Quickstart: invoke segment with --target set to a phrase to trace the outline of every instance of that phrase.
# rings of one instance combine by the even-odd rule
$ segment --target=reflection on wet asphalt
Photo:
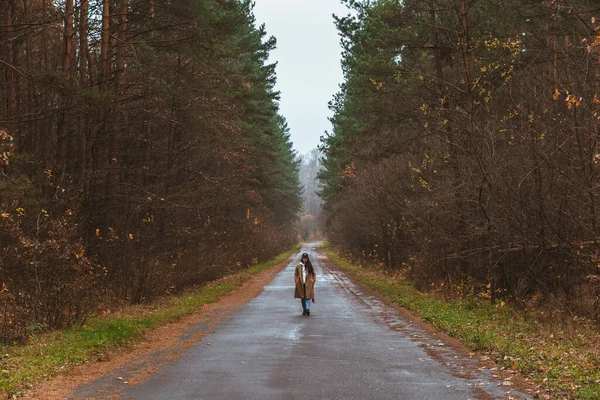
[[[450,400],[485,399],[527,399],[532,397],[514,390],[490,371],[468,357],[460,354],[372,296],[365,295],[341,272],[321,268],[322,255],[318,254],[314,244],[306,244],[291,263],[266,286],[260,295],[231,314],[210,334],[190,347],[176,360],[163,366],[146,380],[136,385],[126,386],[109,376],[77,390],[71,398],[113,398],[112,394],[119,392],[124,399],[399,399],[405,400],[428,399]],[[308,252],[317,272],[315,295],[316,304],[311,306],[311,316],[303,316],[300,300],[293,298],[293,278],[294,268],[302,252]],[[125,376],[148,360],[138,360],[136,365],[126,366],[116,373]],[[186,339],[207,328],[199,324],[189,329]]]

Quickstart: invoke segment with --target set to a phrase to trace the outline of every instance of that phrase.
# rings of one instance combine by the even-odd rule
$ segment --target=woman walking
[[[310,308],[311,300],[314,304],[314,286],[316,279],[316,275],[307,253],[303,253],[301,257],[301,262],[296,267],[294,276],[295,288],[294,298],[301,298],[303,310],[303,315],[310,316]]]

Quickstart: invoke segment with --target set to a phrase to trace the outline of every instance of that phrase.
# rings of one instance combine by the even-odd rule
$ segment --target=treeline
[[[590,317],[600,317],[600,269],[599,242],[600,150],[598,146],[600,119],[600,12],[597,1],[573,0],[529,2],[518,0],[490,1],[446,0],[382,0],[378,1],[345,1],[354,13],[335,20],[342,37],[345,82],[331,103],[333,131],[323,142],[326,169],[322,174],[329,240],[357,257],[376,259],[389,268],[400,268],[422,288],[443,286],[449,293],[466,292],[486,297],[528,301],[535,300]]]
[[[0,4],[0,266],[0,337],[5,340],[23,336],[28,330],[63,326],[83,319],[100,307],[108,307],[116,301],[138,302],[212,279],[229,270],[243,268],[280,252],[298,240],[293,221],[301,205],[297,162],[285,120],[279,116],[274,67],[266,61],[276,39],[267,37],[263,27],[256,27],[250,0],[3,0]]]

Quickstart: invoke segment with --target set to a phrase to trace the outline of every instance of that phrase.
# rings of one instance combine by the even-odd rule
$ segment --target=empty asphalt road
[[[324,260],[313,244],[308,244],[297,254],[292,262],[266,286],[260,295],[235,311],[212,330],[202,324],[192,327],[183,340],[208,329],[213,332],[189,346],[175,359],[149,371],[148,376],[134,385],[124,383],[135,370],[139,371],[148,360],[137,360],[91,384],[79,388],[68,398],[178,399],[399,399],[406,400],[524,399],[532,397],[514,390],[511,382],[497,376],[496,371],[486,368],[466,354],[453,349],[441,339],[434,337],[373,297],[365,295],[341,273],[324,267]],[[316,302],[312,307],[310,316],[303,316],[300,301],[293,298],[293,272],[301,252],[308,252],[317,271]]]

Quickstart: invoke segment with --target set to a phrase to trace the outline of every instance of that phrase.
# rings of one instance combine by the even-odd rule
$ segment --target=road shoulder
[[[502,368],[493,361],[489,354],[482,351],[474,351],[455,338],[438,329],[431,323],[426,321],[417,314],[400,306],[378,290],[370,287],[355,278],[349,273],[335,264],[329,257],[326,251],[320,249],[320,264],[323,269],[347,276],[359,290],[361,295],[372,296],[393,310],[400,316],[411,324],[416,324],[428,334],[433,340],[444,344],[445,347],[423,345],[424,350],[434,359],[446,365],[452,365],[455,361],[447,358],[447,352],[443,347],[452,348],[456,354],[473,361],[473,363],[462,363],[456,368],[455,375],[461,377],[476,376],[481,369],[486,369],[492,371],[496,378],[517,391],[529,394],[536,398],[542,390],[529,379],[512,370]],[[478,398],[483,399],[489,399],[482,391]]]
[[[143,339],[132,348],[105,354],[98,360],[81,364],[55,379],[44,382],[34,387],[26,396],[33,399],[53,400],[65,399],[79,386],[91,383],[137,359],[146,359],[145,365],[140,365],[132,378],[128,379],[123,378],[123,385],[134,384],[142,382],[162,365],[177,359],[181,351],[199,341],[208,334],[236,309],[242,306],[260,294],[266,285],[291,262],[291,257],[252,276],[249,280],[229,294],[214,303],[204,305],[197,311],[177,321],[157,328],[146,333]],[[200,324],[208,329],[194,333],[192,337],[185,336],[191,327]],[[118,394],[114,394],[109,398],[119,398]]]

